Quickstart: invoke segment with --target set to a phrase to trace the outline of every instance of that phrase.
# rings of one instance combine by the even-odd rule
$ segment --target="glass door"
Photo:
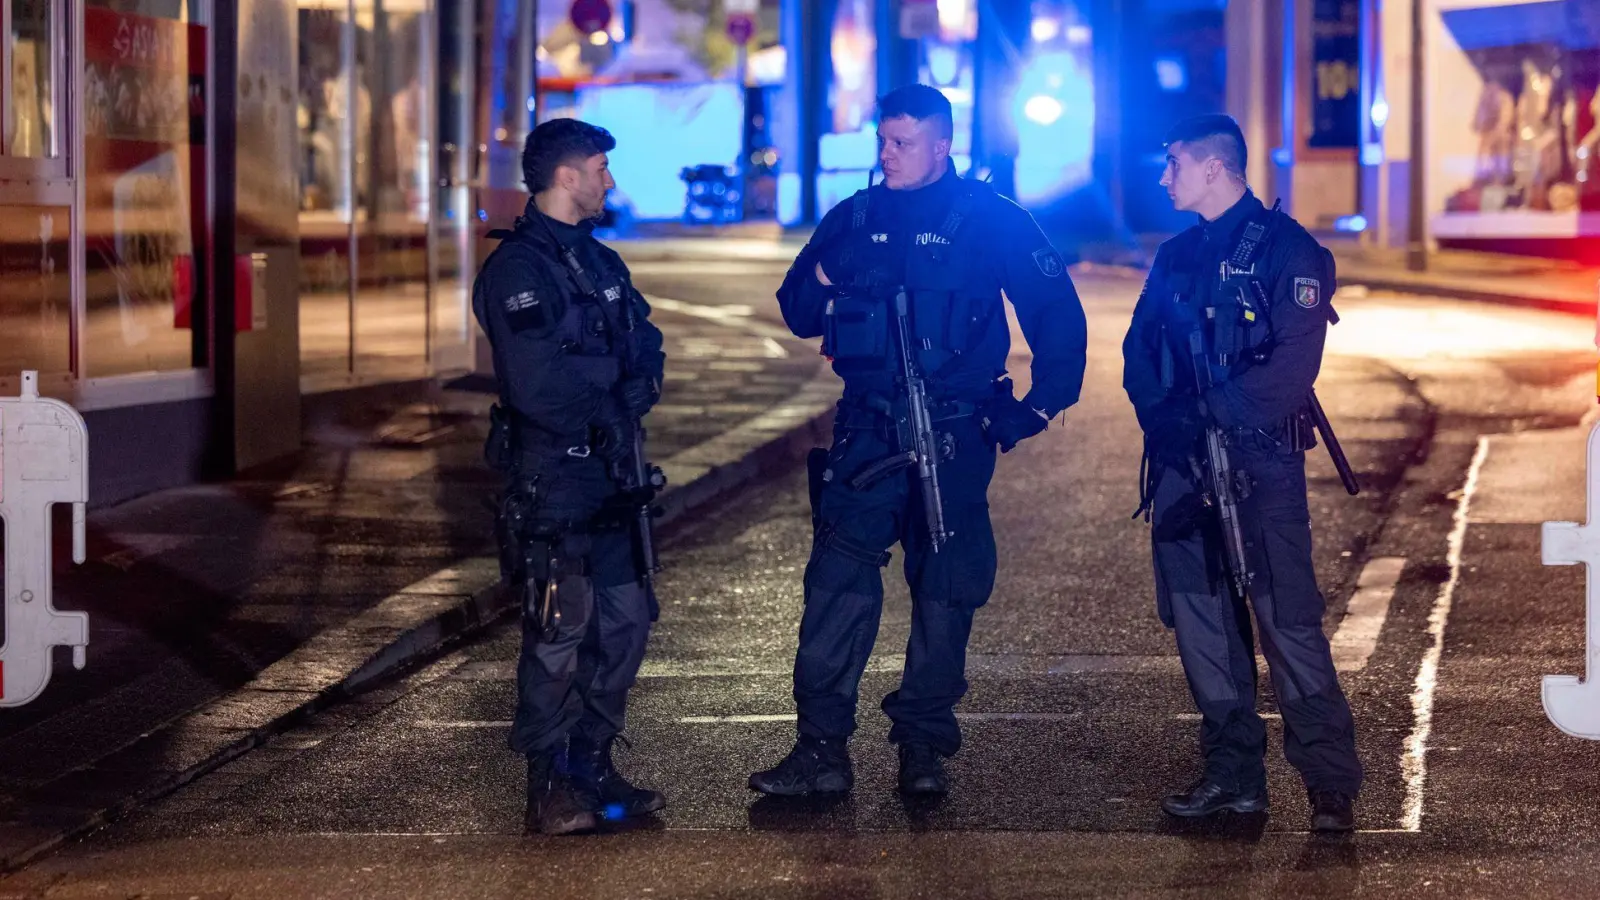
[[[301,328],[302,370],[312,384],[413,378],[468,366],[471,331],[469,292],[472,268],[469,172],[471,140],[473,0],[300,0],[302,235]]]
[[[357,69],[372,104],[370,129],[358,135],[358,207],[356,234],[355,350],[357,375],[384,380],[410,378],[425,375],[427,351],[428,238],[431,197],[431,135],[433,15],[427,0],[356,0]]]
[[[356,134],[367,132],[371,110],[355,72],[355,37],[350,0],[299,0],[299,108],[301,204],[299,220],[301,245],[300,304],[300,345],[302,377],[347,377],[354,371],[353,242],[355,222]]]
[[[473,0],[438,0],[437,85],[437,174],[429,236],[430,368],[436,372],[470,368],[472,316],[470,306],[470,292],[474,269],[471,170],[473,141],[474,79],[473,55],[474,37]]]

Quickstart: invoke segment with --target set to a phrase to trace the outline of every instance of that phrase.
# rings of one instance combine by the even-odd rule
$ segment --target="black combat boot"
[[[1355,829],[1353,810],[1353,799],[1344,793],[1328,790],[1309,790],[1309,797],[1311,808],[1311,830],[1318,832],[1339,833],[1350,832]]]
[[[853,784],[853,772],[844,740],[825,740],[802,737],[784,760],[773,768],[752,774],[749,780],[750,788],[768,795],[794,796],[812,793],[838,793],[850,790]]]
[[[560,835],[592,830],[596,827],[596,818],[585,804],[578,788],[556,764],[556,752],[552,750],[528,757],[527,809],[525,823],[528,830],[550,835]]]
[[[1186,818],[1205,817],[1224,810],[1240,813],[1252,813],[1265,812],[1268,808],[1268,799],[1265,787],[1249,791],[1236,791],[1227,789],[1203,777],[1184,792],[1167,796],[1161,804],[1164,811],[1171,815]]]
[[[611,751],[615,738],[608,739],[599,744],[593,744],[575,736],[571,739],[568,759],[570,775],[582,792],[589,808],[598,816],[606,820],[615,820],[645,815],[662,809],[666,804],[663,793],[636,787],[626,780],[614,767]]]
[[[913,741],[901,744],[899,748],[899,788],[901,792],[912,794],[943,794],[949,791],[949,783],[939,755],[929,743]]]

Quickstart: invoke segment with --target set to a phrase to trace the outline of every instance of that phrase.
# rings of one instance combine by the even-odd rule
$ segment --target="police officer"
[[[521,165],[532,197],[517,223],[483,265],[474,289],[474,313],[491,342],[501,398],[488,448],[491,464],[509,476],[499,524],[504,572],[523,597],[523,642],[518,667],[518,700],[509,745],[528,759],[528,829],[554,835],[592,829],[598,819],[646,814],[664,806],[662,794],[633,787],[612,765],[611,746],[623,729],[627,695],[640,666],[655,609],[629,508],[639,490],[629,474],[635,427],[659,396],[664,364],[662,338],[619,256],[592,236],[592,221],[602,214],[613,182],[606,157],[616,142],[606,130],[574,119],[558,119],[537,126],[527,137]]]
[[[794,675],[799,737],[793,751],[773,768],[750,776],[751,788],[774,796],[848,791],[854,780],[846,745],[854,729],[858,685],[875,641],[883,600],[881,572],[896,541],[902,546],[912,599],[912,625],[901,686],[882,701],[900,757],[899,787],[910,794],[943,793],[949,788],[941,760],[957,752],[962,738],[952,709],[966,691],[965,654],[975,611],[990,597],[998,560],[985,497],[997,455],[1045,429],[1050,419],[1078,400],[1085,365],[1086,319],[1062,259],[1027,213],[980,182],[958,178],[949,160],[953,128],[950,104],[939,91],[911,84],[879,99],[880,182],[828,212],[777,292],[786,323],[799,338],[823,337],[823,351],[845,382],[829,451],[813,453],[813,549],[804,577],[805,603]],[[902,286],[908,296],[910,345],[927,383],[931,418],[941,446],[940,483],[948,542],[935,548],[915,465],[865,483],[859,477],[876,464],[907,450],[908,413],[894,298]],[[1010,337],[1001,292],[1010,298],[1033,354],[1031,390],[1019,401],[1004,376]]]
[[[1163,809],[1173,816],[1201,817],[1223,810],[1253,812],[1266,810],[1264,725],[1256,710],[1255,650],[1246,598],[1233,587],[1219,518],[1202,503],[1205,428],[1219,428],[1234,469],[1244,473],[1239,523],[1250,579],[1247,592],[1285,727],[1285,755],[1301,774],[1308,791],[1315,831],[1353,830],[1353,803],[1362,782],[1350,706],[1341,690],[1322,625],[1325,602],[1314,578],[1304,452],[1316,443],[1307,416],[1330,320],[1334,273],[1332,256],[1286,214],[1266,209],[1245,184],[1246,146],[1236,122],[1219,114],[1184,120],[1169,132],[1163,184],[1177,209],[1198,214],[1199,222],[1160,247],[1124,342],[1124,385],[1145,434],[1147,465],[1142,494],[1151,519],[1158,615],[1174,632],[1190,689],[1201,714],[1202,777],[1187,790],[1164,798]]]

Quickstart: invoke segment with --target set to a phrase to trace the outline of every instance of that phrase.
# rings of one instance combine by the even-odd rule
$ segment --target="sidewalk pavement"
[[[499,485],[480,459],[493,387],[485,378],[434,386],[427,396],[392,396],[308,411],[307,443],[295,460],[230,481],[164,491],[90,514],[88,561],[72,567],[64,545],[56,550],[56,604],[91,615],[87,669],[75,672],[60,649],[53,682],[36,702],[0,715],[0,871],[8,871],[225,763],[315,710],[365,689],[506,614],[492,540],[490,499]],[[657,309],[671,361],[663,400],[647,420],[653,457],[668,475],[662,524],[800,456],[825,439],[839,385],[810,345],[774,336],[770,326],[686,310]]]
[[[1417,273],[1407,268],[1404,250],[1363,246],[1350,236],[1317,235],[1335,254],[1340,286],[1359,284],[1374,289],[1435,295],[1561,311],[1591,317],[1596,314],[1597,298],[1600,294],[1600,269],[1562,260],[1459,250],[1440,250],[1428,255],[1426,270]]]

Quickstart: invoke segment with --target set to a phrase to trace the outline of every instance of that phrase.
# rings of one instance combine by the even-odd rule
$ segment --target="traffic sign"
[[[569,15],[572,24],[582,33],[591,34],[605,30],[611,21],[612,9],[608,0],[573,0]]]
[[[756,30],[756,23],[752,15],[741,13],[727,15],[726,23],[726,33],[729,40],[734,43],[740,45],[746,44],[754,37]]]

